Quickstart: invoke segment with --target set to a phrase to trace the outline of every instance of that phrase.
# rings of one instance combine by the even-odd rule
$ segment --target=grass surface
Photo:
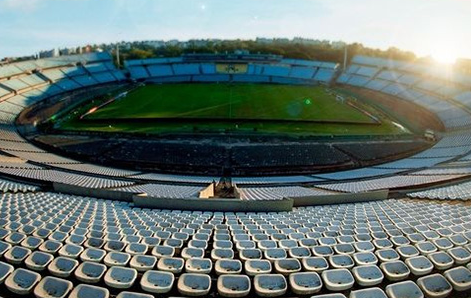
[[[329,121],[345,121],[373,123],[372,119],[361,112],[345,104],[338,102],[333,95],[328,94],[324,87],[277,85],[266,85],[244,84],[240,85],[220,84],[170,84],[166,85],[148,85],[137,89],[126,96],[100,109],[88,117],[92,119],[148,118],[203,118],[236,119],[300,120]]]
[[[56,123],[56,128],[70,130],[143,133],[161,133],[182,132],[186,133],[209,132],[275,133],[305,135],[376,135],[405,134],[384,115],[375,113],[375,109],[369,106],[363,107],[382,121],[381,125],[373,125],[374,121],[359,110],[336,100],[335,96],[328,93],[325,87],[255,84],[165,84],[163,85],[149,85],[137,88],[125,97],[117,100],[101,108],[81,121],[78,117],[90,109],[91,104],[82,107]],[[175,118],[175,121],[162,121],[163,118]],[[329,121],[350,122],[352,123],[328,123]],[[328,121],[323,123],[308,121]],[[290,122],[280,122],[286,119]],[[266,121],[256,121],[261,119]]]

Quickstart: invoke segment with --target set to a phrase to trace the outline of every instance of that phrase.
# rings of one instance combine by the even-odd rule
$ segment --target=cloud
[[[11,10],[27,12],[31,12],[35,10],[38,6],[40,0],[0,0],[0,8],[3,10]]]

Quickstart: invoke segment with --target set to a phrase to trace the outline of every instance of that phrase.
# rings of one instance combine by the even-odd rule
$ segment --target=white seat
[[[119,289],[126,289],[132,287],[138,275],[137,270],[130,268],[114,266],[108,269],[104,277],[104,281],[108,286]]]
[[[353,276],[354,276],[357,283],[362,286],[371,286],[380,284],[383,280],[384,276],[380,268],[375,265],[364,265],[362,266],[357,266],[352,269]]]
[[[89,297],[98,298],[109,298],[110,295],[108,289],[100,287],[90,285],[80,284],[74,288],[69,297],[70,298],[91,298]]]
[[[107,269],[105,265],[94,262],[83,262],[74,272],[75,276],[79,281],[87,283],[91,283],[94,284],[99,282],[105,273]]]
[[[67,280],[61,279],[55,277],[47,276],[40,281],[38,285],[34,289],[34,293],[37,298],[63,298],[67,296],[69,292],[73,289],[73,283]]]
[[[4,253],[4,257],[8,263],[12,264],[17,265],[21,264],[32,252],[31,250],[23,247],[18,246],[14,246]]]
[[[310,257],[308,258],[303,258],[301,261],[303,266],[306,271],[312,271],[320,273],[321,272],[328,269],[329,268],[329,264],[325,258],[323,257]]]
[[[130,267],[135,269],[140,272],[146,272],[144,271],[150,270],[154,268],[157,262],[157,258],[154,256],[140,255],[136,255],[131,259],[130,263]]]
[[[190,259],[185,262],[185,271],[188,273],[197,273],[208,274],[211,272],[213,265],[211,259],[207,258],[192,258],[194,259]]]
[[[345,269],[330,269],[322,272],[322,277],[325,284],[328,290],[333,291],[341,291],[349,289],[354,285],[354,279],[352,275],[349,270]]]
[[[411,272],[416,276],[422,276],[428,274],[432,271],[434,267],[430,260],[424,256],[415,256],[417,257],[412,257],[405,260],[406,265],[410,268]]]
[[[83,262],[87,261],[94,262],[101,262],[105,256],[106,255],[106,251],[101,249],[91,248],[87,248],[80,254],[80,258]]]
[[[161,245],[156,245],[152,250],[151,254],[159,258],[164,257],[173,257],[175,253],[175,248],[173,247]]]
[[[120,252],[112,251],[107,253],[103,260],[106,265],[110,267],[114,266],[118,266],[125,267],[129,262],[131,258],[131,254]]]
[[[31,293],[33,289],[36,285],[41,279],[41,275],[35,272],[26,269],[18,268],[6,278],[5,282],[5,286],[12,292],[19,295],[25,295]]]
[[[239,251],[239,258],[243,261],[259,259],[263,258],[262,257],[262,252],[260,249],[256,249],[254,248],[252,249],[243,249]]]
[[[177,286],[179,292],[183,295],[194,296],[204,296],[208,294],[211,288],[211,279],[209,275],[192,273],[185,273],[180,276]]]
[[[242,275],[222,275],[218,277],[217,284],[217,290],[220,295],[224,297],[243,297],[247,296],[250,292],[251,288],[251,282],[248,276]]]
[[[384,291],[382,289],[375,287],[376,288],[371,288],[363,289],[352,291],[350,293],[349,298],[388,298]]]
[[[179,274],[182,270],[185,262],[183,258],[173,258],[165,257],[158,260],[157,266],[158,270],[170,272],[175,274]]]
[[[417,280],[417,284],[421,289],[425,293],[426,297],[437,298],[443,298],[448,296],[452,292],[453,288],[449,282],[440,274],[433,274],[422,277]]]
[[[124,292],[120,292],[116,297],[117,298],[154,298],[154,296],[149,294],[138,293],[132,292],[122,291]]]
[[[221,259],[216,261],[215,266],[215,271],[217,275],[230,274],[237,274],[241,273],[242,269],[242,265],[241,261],[237,260],[227,259]]]
[[[450,249],[446,252],[454,259],[454,262],[458,265],[462,265],[470,262],[471,260],[471,253],[467,250],[462,247],[455,247]]]
[[[54,258],[53,255],[46,253],[38,251],[35,251],[30,255],[26,258],[25,263],[29,270],[30,269],[36,271],[41,271],[45,269]]]
[[[345,268],[347,269],[352,268],[355,264],[352,258],[348,255],[340,254],[342,255],[335,255],[329,256],[329,262],[334,269],[341,269]]]
[[[62,257],[58,257],[53,260],[47,267],[50,273],[55,276],[65,278],[69,277],[74,270],[76,269],[79,264],[78,260]]]
[[[389,261],[389,262],[385,262],[380,265],[381,268],[386,276],[387,279],[391,281],[398,281],[406,279],[409,275],[410,274],[410,270],[403,261]]]
[[[433,253],[432,253],[427,256],[434,265],[436,269],[441,270],[445,270],[450,268],[453,266],[454,262],[453,258],[445,252],[441,251]]]
[[[284,276],[280,274],[262,274],[254,276],[254,288],[257,295],[264,297],[273,297],[280,296],[285,294],[287,290],[287,284],[286,280]]]
[[[172,273],[168,272],[149,270],[144,273],[141,279],[140,284],[143,290],[152,293],[156,293],[160,294],[167,293],[172,290],[173,284],[175,279]]]
[[[244,263],[245,267],[245,273],[250,276],[255,276],[259,274],[267,274],[271,273],[272,269],[272,266],[270,261],[266,260],[249,260]]]
[[[79,255],[83,252],[84,248],[81,246],[73,244],[65,244],[58,252],[58,254],[61,256],[75,259],[79,257]]]
[[[471,271],[463,266],[458,267],[448,270],[444,272],[444,275],[452,285],[455,290],[458,291],[465,291],[471,288]]]
[[[400,282],[393,284],[391,284],[386,287],[386,291],[387,295],[391,298],[401,298],[405,297],[412,298],[423,298],[424,296],[422,292],[418,286],[412,281],[402,281],[404,282]]]
[[[289,281],[291,290],[296,294],[301,295],[311,295],[316,293],[320,291],[323,285],[320,276],[315,272],[300,272],[298,273],[293,273],[289,275]]]
[[[0,284],[2,284],[7,277],[14,271],[14,267],[12,265],[2,262],[0,262]]]

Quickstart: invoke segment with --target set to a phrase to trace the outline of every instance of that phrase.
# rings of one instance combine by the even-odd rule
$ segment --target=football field
[[[387,118],[381,118],[372,107],[340,100],[335,93],[322,86],[307,86],[252,84],[190,84],[153,84],[141,86],[102,105],[81,119],[72,119],[63,123],[62,127],[66,129],[76,128],[90,130],[157,133],[165,132],[216,131],[267,132],[327,134],[381,134],[398,133],[397,128],[389,122]]]

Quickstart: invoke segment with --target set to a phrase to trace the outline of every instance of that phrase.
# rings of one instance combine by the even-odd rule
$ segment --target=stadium
[[[120,61],[119,49],[0,63],[0,297],[76,298],[229,297],[398,298],[471,297],[471,126],[471,73],[441,65],[367,55],[345,56],[344,62],[295,58],[277,53],[224,52],[197,52]]]

